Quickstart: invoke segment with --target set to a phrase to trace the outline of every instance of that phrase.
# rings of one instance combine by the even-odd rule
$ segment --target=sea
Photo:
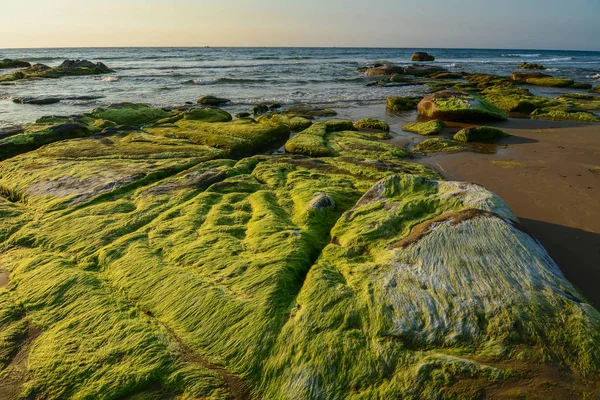
[[[22,59],[30,62],[56,66],[66,59],[84,59],[104,63],[116,72],[106,75],[74,77],[19,82],[0,86],[0,127],[29,122],[46,115],[67,115],[76,114],[113,103],[128,102],[141,102],[163,107],[172,107],[195,101],[201,96],[212,95],[230,99],[231,103],[224,108],[232,112],[249,111],[255,104],[266,102],[285,105],[299,103],[326,105],[331,108],[357,107],[381,103],[389,96],[424,95],[427,89],[423,85],[393,86],[389,87],[367,86],[374,78],[368,78],[357,72],[357,68],[376,62],[388,62],[401,65],[410,64],[411,55],[416,51],[426,51],[437,58],[432,64],[456,71],[491,73],[509,76],[522,62],[541,63],[547,68],[546,72],[556,76],[572,77],[577,81],[596,85],[600,84],[600,52],[577,51],[541,50],[366,48],[229,48],[196,47],[192,48],[86,48],[0,49],[0,58]],[[65,99],[56,104],[40,106],[14,103],[12,99],[26,97],[57,97]],[[67,99],[81,96],[93,97],[93,100]],[[0,70],[0,74],[12,73],[12,70]],[[550,96],[554,89],[545,89]]]

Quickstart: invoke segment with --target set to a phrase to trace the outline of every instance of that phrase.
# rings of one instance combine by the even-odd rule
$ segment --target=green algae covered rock
[[[0,69],[24,68],[30,67],[32,65],[28,62],[19,60],[9,59],[2,59],[4,60],[0,60]]]
[[[387,132],[389,132],[390,128],[388,124],[384,121],[379,120],[374,118],[365,118],[367,119],[362,119],[354,122],[354,128],[361,130],[377,130]]]
[[[587,83],[575,83],[569,87],[572,89],[582,89],[586,90],[588,89],[592,89],[592,85]]]
[[[567,78],[543,77],[541,78],[529,78],[525,80],[525,83],[532,85],[538,86],[553,87],[562,88],[571,86],[575,83],[573,79]]]
[[[511,135],[499,129],[491,127],[485,126],[480,126],[478,127],[474,127],[466,128],[461,130],[453,136],[453,140],[461,142],[465,142],[488,140],[496,139],[506,137]]]
[[[198,109],[192,109],[186,112],[183,117],[184,120],[194,120],[208,122],[227,122],[232,121],[232,115],[225,111],[215,108],[202,108]]]
[[[411,61],[416,62],[426,62],[435,61],[435,57],[425,52],[416,52],[411,56]]]
[[[450,72],[442,72],[431,76],[431,79],[460,79],[464,78],[462,73]]]
[[[141,126],[173,115],[171,112],[158,108],[154,108],[146,104],[138,103],[123,103],[107,106],[109,107],[95,109],[89,115],[94,118],[111,121],[119,125]]]
[[[221,98],[215,96],[209,95],[208,96],[204,96],[200,98],[197,100],[197,104],[200,104],[210,106],[220,106],[229,103],[230,101],[229,99]]]
[[[582,122],[600,122],[600,117],[593,113],[579,107],[568,104],[564,104],[558,106],[542,108],[538,109],[531,114],[531,118],[536,119],[559,120]]]
[[[260,116],[256,120],[263,124],[272,125],[279,125],[284,124],[289,126],[292,132],[297,132],[302,131],[310,127],[313,123],[312,121],[304,117],[299,116],[292,114],[271,113]]]
[[[66,123],[53,126],[46,129],[14,135],[4,139],[0,139],[0,161],[28,151],[34,150],[46,144],[67,139],[89,136],[91,132],[86,126],[74,123]]]
[[[595,93],[600,93],[600,85],[595,86],[592,90],[591,88],[590,92]]]
[[[512,87],[491,87],[482,91],[481,94],[494,105],[499,108],[508,113],[530,114],[538,108],[553,106],[561,103],[555,99],[541,96],[533,96],[528,89]]]
[[[224,122],[179,119],[172,123],[145,125],[140,131],[115,126],[99,134],[53,143],[0,162],[0,272],[12,282],[0,288],[0,365],[3,377],[0,388],[23,398],[340,399],[414,399],[482,397],[503,386],[531,398],[549,383],[536,377],[540,370],[552,372],[552,391],[581,399],[596,391],[600,375],[600,315],[566,279],[543,247],[523,230],[505,202],[481,186],[463,182],[444,182],[431,168],[409,161],[407,151],[379,140],[377,133],[351,131],[349,121],[318,122],[299,134],[319,137],[331,156],[316,159],[298,154],[242,156],[278,146],[276,138],[289,134],[289,125],[271,126],[249,119]],[[245,155],[232,151],[241,140]],[[60,116],[39,121],[66,123]]]
[[[479,95],[447,91],[442,91],[426,96],[418,105],[419,115],[429,119],[437,119],[445,121],[463,121],[467,122],[471,121],[490,120],[506,120],[507,116],[505,112],[492,104],[484,98]]]
[[[439,120],[433,120],[426,122],[420,122],[408,124],[403,126],[402,130],[415,133],[426,136],[431,135],[435,135],[441,133],[445,126],[443,122]]]
[[[415,109],[417,105],[417,101],[412,98],[408,97],[391,97],[386,100],[387,111],[396,112],[409,111]]]
[[[441,138],[430,138],[432,139],[427,139],[419,143],[416,147],[417,150],[427,153],[444,152],[457,152],[465,150],[467,148],[459,142]]]
[[[544,70],[546,69],[543,65],[539,64],[523,62],[518,68],[520,69],[535,70]]]
[[[20,70],[12,74],[0,76],[0,82],[6,82],[26,79],[59,78],[67,76],[79,76],[105,74],[115,72],[100,62],[94,63],[87,60],[65,60],[62,64],[56,67],[51,67],[41,64],[36,64]]]

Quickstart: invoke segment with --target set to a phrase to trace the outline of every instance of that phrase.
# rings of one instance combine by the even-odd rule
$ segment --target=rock
[[[567,78],[543,77],[539,78],[527,78],[524,82],[528,84],[537,86],[554,87],[562,88],[571,86],[575,83],[573,79]]]
[[[104,108],[98,108],[92,111],[90,114],[93,118],[111,121],[119,125],[141,126],[147,124],[172,116],[174,113],[163,110],[163,109],[151,107],[145,104],[137,103],[122,103],[118,104],[114,104]]]
[[[282,108],[282,105],[278,103],[272,103],[268,105],[270,111],[277,110]]]
[[[436,66],[422,65],[412,65],[404,68],[404,74],[408,75],[419,76],[429,76],[442,73],[450,72],[444,68]]]
[[[303,117],[292,114],[271,113],[269,114],[265,114],[257,118],[257,121],[261,123],[273,126],[285,125],[289,126],[290,130],[293,132],[297,132],[302,131],[306,129],[312,125],[312,121]]]
[[[416,52],[411,56],[411,61],[416,62],[427,62],[434,61],[435,57],[425,52]]]
[[[235,114],[236,118],[247,118],[251,116],[251,114],[247,112],[240,112],[240,113]]]
[[[336,111],[319,107],[314,106],[300,103],[301,104],[295,104],[287,108],[286,113],[293,114],[304,117],[312,118],[313,117],[332,117],[337,115]]]
[[[361,130],[378,130],[386,132],[389,132],[390,128],[386,122],[377,119],[371,118],[362,119],[354,122],[354,128]]]
[[[24,68],[30,67],[32,65],[28,62],[19,60],[9,59],[2,59],[4,60],[0,60],[0,69]]]
[[[520,82],[524,82],[528,79],[535,78],[542,78],[551,77],[551,76],[543,73],[537,72],[514,72],[516,73],[511,73],[510,78],[513,81]]]
[[[16,126],[12,126],[1,128],[0,129],[0,140],[8,137],[23,133],[25,132],[25,128],[23,126],[19,125],[14,125]]]
[[[270,110],[268,105],[266,104],[261,104],[254,106],[252,112],[255,117],[266,113]]]
[[[419,143],[416,147],[417,150],[427,153],[442,152],[457,152],[462,151],[466,149],[466,147],[458,142],[442,138],[430,138],[432,139],[427,139]]]
[[[375,76],[392,75],[398,73],[404,73],[404,68],[400,66],[384,65],[383,66],[372,68],[367,69],[364,73],[366,76]]]
[[[61,100],[61,98],[15,98],[12,102],[19,104],[43,105],[47,105],[59,103]]]
[[[395,112],[409,111],[415,109],[418,103],[413,98],[407,97],[391,97],[386,99],[386,106],[388,111]]]
[[[520,69],[535,70],[544,70],[546,69],[543,65],[539,64],[523,62],[518,68]]]
[[[196,103],[199,104],[210,106],[220,106],[226,104],[230,102],[230,100],[209,95],[208,96],[204,96],[198,99]]]
[[[597,86],[590,90],[590,92],[595,93],[600,93],[600,85],[597,85]]]
[[[325,193],[317,192],[315,198],[310,202],[309,207],[308,205],[309,210],[315,210],[322,211],[328,209],[335,209],[335,202],[332,197]]]
[[[65,60],[60,66],[52,68],[43,64],[36,64],[27,68],[22,69],[12,74],[0,76],[0,81],[6,82],[25,79],[42,78],[60,78],[66,76],[78,76],[102,74],[114,72],[101,62],[95,63],[85,60]]]
[[[592,85],[591,84],[583,83],[575,83],[569,87],[572,89],[581,89],[585,90],[592,89]]]
[[[464,78],[462,73],[454,72],[440,72],[442,73],[438,73],[431,76],[431,79],[460,79]]]
[[[491,127],[485,126],[480,126],[478,127],[474,127],[466,128],[461,130],[453,136],[453,140],[466,143],[467,142],[477,141],[488,140],[496,139],[506,137],[511,135],[499,129]]]
[[[431,135],[435,135],[441,133],[445,126],[443,122],[439,120],[433,120],[426,122],[420,122],[409,124],[403,126],[402,130],[415,133],[426,136]]]
[[[559,104],[558,100],[541,96],[533,96],[529,90],[522,88],[517,88],[513,86],[504,86],[500,87],[489,87],[480,93],[489,101],[497,107],[506,112],[522,114],[531,114],[535,109]]]
[[[537,109],[531,114],[531,118],[535,119],[558,120],[582,122],[600,122],[600,117],[591,112],[585,110],[577,106],[569,104],[563,104],[558,106],[541,108]]]
[[[506,113],[479,95],[447,91],[442,91],[426,96],[418,105],[419,115],[429,119],[437,119],[445,121],[463,121],[465,122],[487,120],[507,120]]]
[[[185,120],[192,120],[208,122],[227,122],[232,121],[232,116],[227,112],[223,110],[215,108],[195,108],[197,109],[192,109],[185,112],[183,118]]]

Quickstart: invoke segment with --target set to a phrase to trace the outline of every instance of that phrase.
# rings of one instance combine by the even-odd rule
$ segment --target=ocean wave
[[[576,58],[574,57],[561,57],[557,58],[553,58],[541,60],[539,61],[543,62],[553,62],[568,61],[573,60]]]
[[[114,76],[109,76],[102,78],[102,81],[107,82],[116,82],[120,80],[120,77]]]
[[[512,53],[510,54],[502,54],[502,57],[512,57],[531,58],[537,58],[542,56],[541,54],[537,53],[532,54],[530,53]]]
[[[588,75],[587,78],[594,79],[600,79],[600,73],[599,73],[592,75]]]

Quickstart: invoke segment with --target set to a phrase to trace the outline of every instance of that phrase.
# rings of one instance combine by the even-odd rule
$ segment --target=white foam
[[[502,57],[515,57],[530,58],[534,58],[541,57],[541,54],[535,53],[537,54],[522,54],[516,53],[518,54],[503,54]]]
[[[591,75],[586,76],[588,77],[586,78],[595,79],[600,79],[600,73],[597,74]]]
[[[116,82],[120,80],[120,77],[114,76],[110,76],[103,78],[102,81],[107,82]]]

